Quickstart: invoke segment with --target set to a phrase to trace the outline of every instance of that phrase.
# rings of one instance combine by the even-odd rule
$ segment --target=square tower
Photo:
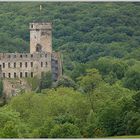
[[[30,23],[30,28],[29,26],[30,30],[30,53],[33,54],[31,53],[42,52],[47,52],[52,53],[52,27],[51,23],[41,22],[43,23]]]

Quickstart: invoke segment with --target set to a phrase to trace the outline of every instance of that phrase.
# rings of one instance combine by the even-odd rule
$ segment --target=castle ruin
[[[20,79],[29,77],[33,77],[35,76],[40,77],[45,73],[50,71],[52,74],[52,79],[55,81],[57,81],[62,74],[62,71],[60,54],[61,53],[52,51],[52,25],[53,24],[44,22],[42,23],[30,23],[29,30],[30,28],[30,53],[0,53],[0,78],[5,79],[19,78]]]

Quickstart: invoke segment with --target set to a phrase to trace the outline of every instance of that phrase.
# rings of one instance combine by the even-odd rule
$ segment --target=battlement
[[[15,60],[18,59],[16,60],[23,59],[37,59],[51,57],[51,54],[50,53],[46,53],[42,52],[43,53],[32,53],[34,54],[26,53],[0,53],[0,59],[1,61],[15,59]]]
[[[47,30],[45,29],[51,30],[52,28],[52,24],[48,22],[43,22],[39,23],[35,22],[37,23],[30,23],[30,30]]]

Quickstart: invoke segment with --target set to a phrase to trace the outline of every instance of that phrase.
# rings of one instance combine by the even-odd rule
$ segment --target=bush
[[[74,125],[69,123],[64,123],[66,124],[59,125],[55,125],[53,129],[51,130],[50,135],[51,138],[81,138],[81,136],[80,131],[78,127]]]

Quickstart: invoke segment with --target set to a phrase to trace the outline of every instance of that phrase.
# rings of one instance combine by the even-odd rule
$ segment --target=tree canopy
[[[23,2],[1,2],[0,7],[0,52],[29,52],[29,22],[40,22],[45,21],[53,23],[53,50],[60,51],[63,56],[63,76],[56,83],[52,83],[51,73],[47,73],[40,79],[35,78],[27,80],[31,84],[34,91],[20,94],[13,98],[0,108],[0,137],[3,138],[82,138],[105,137],[121,135],[140,135],[140,80],[140,27],[139,29],[140,23],[139,17],[140,13],[140,3],[135,2],[123,3],[124,2],[118,3],[108,2],[104,3],[78,2]],[[2,98],[3,90],[2,81],[0,81],[0,95]],[[38,9],[42,4],[42,10]]]

